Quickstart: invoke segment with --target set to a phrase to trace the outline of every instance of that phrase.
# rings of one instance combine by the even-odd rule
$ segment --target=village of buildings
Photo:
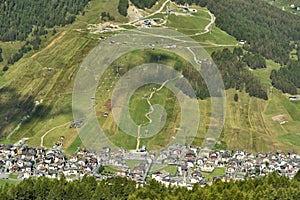
[[[67,158],[61,149],[57,145],[50,149],[31,147],[25,144],[26,138],[13,145],[0,144],[0,179],[12,179],[12,175],[18,181],[31,177],[37,177],[60,178],[63,174],[68,181],[78,179],[86,175],[93,176],[101,180],[117,176],[123,176],[134,180],[141,185],[151,179],[154,179],[166,185],[181,186],[192,188],[193,184],[198,184],[202,186],[210,184],[217,179],[224,181],[237,180],[243,180],[251,178],[257,178],[265,176],[269,173],[275,172],[281,175],[293,178],[300,169],[300,156],[294,152],[273,152],[253,154],[242,150],[212,150],[205,153],[200,153],[201,148],[197,146],[186,146],[179,144],[175,144],[158,153],[148,152],[145,145],[138,152],[130,151],[120,148],[113,151],[108,147],[104,147],[100,152],[90,151],[80,148],[72,155]],[[107,167],[114,170],[113,172],[105,173],[98,172],[100,167]],[[216,170],[223,171],[219,175],[208,178]],[[171,166],[175,169],[175,173],[171,175],[167,168]],[[127,164],[134,161],[134,165],[130,167]]]

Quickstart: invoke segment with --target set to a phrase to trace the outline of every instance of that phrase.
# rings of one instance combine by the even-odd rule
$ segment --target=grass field
[[[113,68],[108,68],[99,82],[100,84],[97,91],[96,96],[97,101],[96,106],[97,114],[99,116],[99,121],[108,138],[113,141],[118,145],[130,149],[134,149],[136,146],[136,141],[135,137],[128,135],[120,130],[119,129],[113,119],[110,112],[110,105],[107,105],[110,101],[112,90],[118,80]],[[158,134],[152,137],[141,139],[141,145],[146,144],[151,149],[158,149],[167,144],[175,133],[175,129],[179,121],[180,111],[178,103],[172,92],[165,88],[164,88],[156,93],[151,100],[152,105],[159,104],[164,107],[169,117],[165,126]],[[154,88],[154,85],[147,85],[137,90],[136,90],[130,101],[130,110],[129,110],[133,120],[139,125],[149,122],[145,115],[149,110],[150,108],[145,98],[150,95],[150,88]],[[120,74],[124,73],[131,68],[130,63],[137,65],[147,62],[149,62],[149,58],[151,51],[147,49],[146,53],[138,51],[125,55],[114,63],[118,63],[121,69]],[[172,66],[176,63],[176,58],[171,54],[166,52],[164,53],[172,57],[161,61],[163,63]],[[109,116],[104,118],[103,113],[108,111]],[[161,50],[161,55],[164,55]]]
[[[147,103],[147,99],[151,93],[150,89],[154,88],[158,88],[161,86],[156,84],[151,84],[144,87],[138,89],[135,93],[131,98],[130,103],[130,113],[132,117],[132,118],[136,123],[137,124],[144,124],[149,122],[150,121],[146,118],[145,114],[149,112],[150,108],[149,104]],[[163,89],[154,94],[150,101],[152,105],[157,104],[161,105],[165,107],[173,102],[168,101],[168,99],[174,99],[176,98],[174,94],[168,89],[164,87]],[[177,105],[173,104],[174,107],[178,106],[178,102]]]
[[[14,185],[20,182],[17,181],[9,180],[0,179],[0,188],[6,185],[6,184],[10,185]]]
[[[129,160],[127,161],[126,162],[126,166],[127,166],[132,170],[133,170],[135,166],[139,165],[141,162],[142,161],[136,160]]]
[[[73,120],[71,103],[74,79],[81,62],[92,49],[99,44],[99,34],[95,35],[89,33],[86,29],[88,24],[98,23],[101,12],[108,12],[115,17],[118,22],[127,22],[126,18],[117,13],[117,0],[108,1],[100,0],[93,0],[87,8],[84,16],[78,16],[78,20],[74,24],[63,27],[56,27],[57,34],[52,37],[50,33],[42,40],[41,49],[37,51],[32,51],[25,55],[20,61],[16,63],[4,74],[0,71],[0,88],[5,88],[1,91],[0,106],[0,113],[1,143],[13,143],[23,137],[29,137],[29,145],[40,146],[41,138],[47,131]],[[300,122],[300,103],[289,101],[287,97],[279,91],[273,88],[273,92],[268,101],[252,98],[244,92],[238,92],[232,89],[227,90],[227,100],[225,128],[220,139],[226,143],[229,149],[242,148],[249,151],[258,151],[293,150],[300,152],[299,132]],[[109,100],[116,82],[120,79],[115,77],[114,67],[117,63],[122,69],[121,73],[133,67],[143,63],[152,61],[149,57],[149,50],[142,53],[136,52],[121,58],[116,62],[105,73],[106,80],[100,80],[100,84],[96,94],[96,108],[100,123],[107,135],[116,145],[132,149],[136,148],[136,138],[126,134],[119,130],[111,115],[105,119],[102,112],[109,111]],[[152,149],[158,149],[166,144],[174,134],[174,129],[180,120],[180,110],[174,99],[174,95],[166,89],[162,89],[158,95],[154,95],[152,101],[165,106],[170,118],[163,130],[153,138],[141,139],[141,145],[145,144]],[[209,14],[197,7],[199,13],[189,16],[169,16],[167,25],[187,34],[192,34],[203,32],[205,27],[209,22]],[[226,48],[232,49],[239,44],[234,38],[213,25],[212,32],[192,37],[197,41],[209,52]],[[63,150],[68,154],[72,154],[78,146],[82,146],[81,141],[77,134],[77,130],[64,126],[49,132],[44,139],[44,146],[51,147],[62,136],[64,136]],[[151,86],[146,86],[136,92],[132,98],[131,115],[138,124],[146,120],[144,115],[149,107],[142,97]],[[199,100],[199,106],[201,114],[198,134],[194,141],[194,145],[201,145],[206,133],[210,118],[210,99]],[[252,73],[259,78],[268,91],[271,83],[269,76],[272,69],[279,69],[280,66],[272,61],[267,60],[267,68],[263,69],[253,70]],[[13,43],[0,43],[5,59],[18,50],[23,43],[15,42]],[[32,108],[35,101],[44,100],[27,121],[23,122],[19,129],[7,139],[4,135],[8,135],[19,124],[21,120]],[[180,59],[168,54],[171,58],[160,62],[173,67]],[[287,123],[281,125],[271,118],[278,115],[285,115]],[[236,92],[239,98],[238,102],[234,102],[233,97]],[[161,50],[156,50],[157,54],[162,54]],[[9,121],[1,120],[8,116]],[[134,28],[131,26],[123,26],[127,28]],[[54,68],[49,72],[47,68]],[[6,63],[2,62],[0,68]]]
[[[2,134],[9,134],[20,121],[20,117],[26,113],[25,109],[30,108],[34,101],[43,99],[39,112],[34,113],[28,121],[22,124],[21,128],[8,140],[2,139],[3,142],[13,142],[23,137],[30,137],[29,145],[40,146],[40,138],[44,133],[52,128],[60,125],[72,120],[72,115],[71,98],[73,86],[73,82],[79,65],[90,50],[98,44],[99,40],[92,39],[95,38],[85,31],[80,32],[78,29],[86,29],[87,24],[92,23],[99,23],[99,16],[102,11],[108,11],[119,21],[126,21],[126,19],[118,14],[116,10],[117,1],[113,0],[113,2],[95,0],[91,2],[89,7],[87,8],[84,16],[79,16],[77,21],[73,24],[65,27],[57,27],[57,33],[55,36],[47,35],[47,39],[43,39],[40,51],[33,51],[27,54],[18,62],[12,66],[5,74],[5,76],[0,76],[0,87],[4,86],[15,92],[9,92],[2,94],[0,102],[2,106],[1,109],[6,111],[0,113],[2,119],[10,112],[10,124],[6,123],[1,120],[0,126],[5,127]],[[76,130],[65,128],[67,129],[60,128],[45,137],[45,143],[48,147],[52,146],[60,135],[66,136],[66,143],[63,148],[67,150],[76,137]],[[10,48],[10,43],[4,43],[13,51],[18,48],[21,44],[16,43]],[[20,101],[25,108],[20,111],[15,106]],[[53,71],[47,71],[48,67],[53,68]]]
[[[219,168],[215,168],[213,172],[209,173],[203,172],[203,175],[208,182],[211,182],[213,178],[213,177],[224,176],[225,172],[226,169],[221,167],[217,167]]]
[[[117,169],[113,167],[109,166],[104,166],[104,169],[102,173],[100,174],[107,175],[112,175],[116,173],[117,171]]]
[[[19,175],[17,174],[9,174],[8,178],[13,179],[17,179]]]
[[[204,28],[205,28],[208,23],[209,25],[210,20],[209,15],[207,18],[198,16],[181,16],[169,15],[167,21],[167,26],[171,28],[173,28],[178,31],[188,35],[195,34],[199,32],[204,32]]]
[[[168,172],[169,172],[170,176],[175,176],[177,172],[178,168],[176,165],[167,165],[167,166],[165,165],[153,164],[151,168],[150,174],[154,173],[158,171],[164,170]]]
[[[0,63],[1,71],[0,73],[4,73],[2,71],[3,66],[7,64],[7,60],[8,60],[10,56],[17,52],[21,47],[21,46],[25,44],[25,42],[16,41],[14,42],[4,42],[0,41],[0,46],[2,49],[2,56],[4,60],[4,61]],[[1,84],[0,86],[1,88]]]
[[[289,101],[287,97],[283,95],[280,91],[273,89],[273,93],[268,101],[261,100],[256,98],[250,98],[248,94],[231,89],[227,91],[227,111],[224,130],[221,139],[227,142],[222,146],[226,146],[230,149],[235,149],[242,148],[249,151],[261,151],[276,150],[280,149],[285,150],[294,150],[299,151],[300,146],[295,143],[288,143],[280,136],[289,133],[295,133],[299,124],[300,115],[299,105]],[[152,86],[148,86],[139,89],[132,97],[130,107],[131,115],[137,124],[143,124],[147,120],[144,115],[149,109],[149,105],[146,103],[145,96]],[[116,125],[112,122],[112,118],[108,118],[100,117],[100,123],[103,123],[103,127],[109,132],[109,138],[124,147],[131,148],[135,147],[134,137],[126,135],[117,129]],[[199,100],[201,116],[201,122],[199,126],[198,134],[193,143],[196,145],[201,145],[205,135],[209,121],[210,100]],[[142,143],[147,145],[151,149],[155,149],[163,146],[165,139],[170,137],[173,133],[167,134],[168,129],[164,129],[163,132],[150,139],[141,139]],[[268,68],[252,71],[258,77],[259,77],[265,87],[269,90],[270,82],[269,75],[272,69],[277,69],[280,67],[272,61],[267,61]],[[136,52],[126,56],[127,62],[139,64],[142,56]],[[288,123],[281,125],[277,122],[272,121],[272,117],[281,114],[287,114]],[[106,89],[110,88],[111,84],[109,80],[114,78],[108,76],[114,72],[109,70],[105,76],[107,81],[103,80],[101,88]],[[163,102],[167,95],[162,89],[162,95],[154,96],[153,100],[165,106],[170,105]],[[105,104],[109,98],[109,93],[103,100],[99,100],[99,104]],[[238,102],[233,101],[233,97],[236,92],[239,97]],[[103,99],[103,91],[99,90],[99,99]],[[107,108],[102,106],[102,112],[108,111]],[[126,63],[121,57],[119,63]],[[174,62],[165,61],[172,65]],[[166,109],[168,110],[173,109],[173,106]],[[122,142],[117,139],[122,137]],[[122,68],[128,68],[125,64]],[[154,97],[159,97],[156,101]],[[174,114],[179,116],[179,112]],[[290,136],[292,135],[286,135],[285,138]]]
[[[284,94],[273,87],[271,95],[270,88],[271,82],[269,78],[272,69],[279,69],[279,65],[269,60],[267,62],[267,68],[255,70],[252,71],[254,75],[260,78],[261,82],[269,92],[269,101],[264,101],[254,98],[249,98],[247,94],[237,92],[239,96],[239,102],[232,102],[233,96],[236,91],[230,90],[227,91],[227,96],[228,100],[226,120],[224,134],[225,140],[228,144],[229,148],[237,148],[242,145],[245,149],[257,151],[266,151],[270,150],[274,151],[279,149],[284,150],[294,150],[299,152],[300,143],[297,143],[297,138],[294,134],[298,133],[300,121],[300,109],[299,104],[289,101],[287,96],[283,95]],[[285,114],[287,123],[281,125],[277,122],[272,120],[272,117]],[[295,139],[295,142],[289,142],[294,139]]]

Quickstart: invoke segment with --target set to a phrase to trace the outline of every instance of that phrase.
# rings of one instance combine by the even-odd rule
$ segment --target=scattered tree
[[[7,66],[8,65],[4,66],[2,70],[5,71],[6,71],[10,68]]]
[[[239,98],[237,93],[235,93],[234,96],[234,101],[237,102]]]
[[[97,173],[100,174],[104,171],[104,166],[102,165],[100,165],[97,170]]]

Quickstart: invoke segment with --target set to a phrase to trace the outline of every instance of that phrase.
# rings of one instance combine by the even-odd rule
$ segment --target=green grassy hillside
[[[43,135],[43,146],[50,147],[62,136],[66,137],[62,146],[68,153],[72,153],[78,146],[82,145],[75,129],[67,125],[73,120],[72,111],[72,93],[74,80],[80,64],[88,53],[102,41],[98,39],[100,35],[109,36],[111,34],[92,34],[87,30],[88,24],[98,24],[101,12],[110,12],[119,24],[128,20],[117,13],[118,0],[93,0],[86,9],[84,16],[79,16],[74,24],[63,27],[57,27],[57,32],[53,37],[50,33],[43,38],[40,50],[27,53],[22,59],[10,67],[7,72],[0,72],[0,112],[1,142],[12,143],[23,137],[29,137],[29,145],[40,146]],[[229,149],[242,148],[249,151],[294,150],[300,153],[300,138],[299,134],[300,122],[300,102],[289,102],[287,96],[275,89],[269,96],[269,100],[265,101],[250,97],[245,91],[240,92],[230,89],[227,93],[227,102],[225,127],[220,140],[225,141]],[[232,49],[239,44],[234,38],[214,26],[211,33],[207,33],[196,35],[197,31],[204,32],[204,28],[210,21],[205,9],[197,8],[201,14],[194,16],[164,16],[170,21],[166,22],[170,27],[191,35],[197,41],[209,52],[224,48]],[[117,145],[132,149],[136,147],[136,138],[122,133],[118,130],[111,117],[104,119],[102,113],[109,98],[109,93],[104,97],[96,97],[96,106],[100,122],[113,142]],[[163,145],[171,138],[178,120],[179,110],[177,106],[167,107],[173,114],[167,128],[155,137],[141,141],[154,149],[158,148]],[[199,100],[201,116],[198,134],[193,143],[201,146],[210,118],[210,99]],[[144,102],[136,97],[143,95],[147,87],[139,89],[132,99],[133,105],[130,112],[136,120],[143,119],[144,113],[136,112],[145,108]],[[271,61],[267,61],[267,68],[252,71],[268,89],[270,85],[269,75],[272,69],[278,69],[279,65]],[[166,89],[161,91],[161,96],[155,100],[163,105],[176,105],[173,95]],[[21,42],[13,43],[0,43],[5,53],[3,53],[5,60],[10,52],[14,52],[20,47]],[[103,88],[113,86],[112,80],[108,79],[102,84]],[[139,58],[133,55],[129,63],[136,64]],[[236,92],[239,98],[236,103],[233,97]],[[28,119],[21,121],[26,115],[31,115]],[[35,104],[36,104],[35,112],[31,112]],[[102,94],[100,89],[96,95]],[[285,124],[279,123],[286,120]],[[169,65],[175,64],[169,61]],[[0,67],[4,67],[5,61]],[[35,101],[39,101],[38,106]]]

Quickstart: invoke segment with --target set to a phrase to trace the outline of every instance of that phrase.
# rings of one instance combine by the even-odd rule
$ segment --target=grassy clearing
[[[25,42],[18,41],[8,42],[4,42],[0,41],[0,46],[2,49],[2,54],[4,61],[0,63],[1,70],[2,72],[2,68],[6,63],[7,65],[7,61],[10,57],[12,55],[18,52],[18,51],[22,46],[23,44],[24,46]]]
[[[6,184],[10,185],[14,185],[20,183],[18,181],[8,180],[0,179],[0,188],[6,185]]]
[[[180,16],[170,15],[168,16],[167,25],[168,27],[173,28],[178,31],[188,35],[197,33],[199,32],[203,32],[205,27],[209,24],[210,20],[209,18],[204,18],[196,16]]]
[[[224,138],[230,149],[235,149],[241,147],[250,151],[275,151],[279,149],[286,151],[292,149],[299,151],[300,143],[287,143],[286,140],[290,136],[290,132],[294,134],[299,130],[299,116],[300,112],[299,108],[299,104],[289,101],[288,98],[279,91],[273,88],[268,101],[263,101],[256,98],[250,98],[249,95],[243,92],[237,92],[233,90],[227,90],[227,110],[224,134]],[[281,67],[272,61],[267,60],[267,68],[255,70],[251,72],[260,79],[262,83],[269,92],[270,89],[271,81],[269,77],[272,69],[278,69]],[[287,124],[282,125],[272,120],[272,117],[282,114],[287,116],[286,117]],[[233,96],[236,92],[239,96],[239,102],[233,102]]]
[[[160,18],[164,19],[166,15],[161,13],[158,13],[154,15],[149,17],[150,18],[144,18],[147,19]]]
[[[164,170],[170,173],[170,176],[175,176],[177,172],[178,168],[177,166],[173,165],[167,165],[153,164],[151,168],[150,174],[160,171]]]
[[[17,179],[19,175],[17,174],[10,174],[9,173],[8,178],[13,179]]]
[[[114,16],[116,21],[119,22],[126,22],[127,20],[124,16],[120,15],[117,8],[118,6],[119,0],[109,0],[111,1],[103,0],[92,0],[86,10],[86,12],[84,16],[79,16],[77,17],[77,21],[74,25],[74,28],[81,28],[85,29],[87,24],[95,24],[100,23],[100,18],[101,12],[109,12],[111,16]]]
[[[136,29],[136,26],[124,24],[125,25],[120,25],[120,27],[127,29]]]
[[[127,160],[126,162],[126,166],[127,166],[132,170],[133,170],[135,166],[139,165],[141,162],[142,161],[136,160]]]
[[[266,151],[270,150],[275,151],[279,149],[286,150],[293,148],[299,150],[299,145],[291,147],[281,142],[276,136],[284,134],[287,132],[287,127],[291,128],[293,127],[291,121],[294,121],[289,116],[286,108],[284,105],[280,105],[283,100],[279,98],[283,96],[279,93],[273,96],[269,101],[265,101],[254,98],[250,98],[246,93],[237,92],[239,96],[239,101],[235,103],[232,99],[236,91],[232,90],[227,90],[227,109],[224,133],[224,140],[227,144],[229,149],[234,149],[243,148],[249,151]],[[287,114],[289,122],[284,125],[280,125],[279,123],[272,120],[272,117],[280,114]],[[291,102],[286,102],[287,106]]]
[[[66,153],[70,155],[74,153],[78,148],[79,147],[84,147],[79,136],[77,135],[74,141],[70,144],[66,150]]]
[[[177,166],[171,165],[169,165],[165,167],[161,170],[164,170],[170,173],[170,176],[175,176],[177,172],[178,168],[177,170]]]
[[[252,70],[252,73],[260,79],[261,83],[265,85],[265,87],[268,87],[268,89],[271,85],[271,81],[269,77],[270,77],[271,72],[273,69],[278,70],[280,67],[280,65],[271,60],[266,60],[266,62],[267,68],[258,69],[254,70]]]
[[[132,117],[132,118],[136,123],[137,124],[144,124],[149,122],[150,121],[146,118],[145,114],[149,112],[151,106],[147,103],[147,99],[151,93],[151,89],[155,87],[155,88],[159,88],[160,86],[155,84],[151,84],[144,87],[138,89],[135,93],[131,98],[130,103],[130,113]],[[164,88],[154,94],[150,101],[152,105],[159,104],[163,106],[164,107],[166,107],[167,102],[167,98],[176,98],[170,90],[166,88]]]
[[[300,133],[294,134],[296,133],[290,133],[283,135],[279,136],[279,139],[285,143],[287,143],[287,144],[292,146],[296,146],[300,144],[300,135],[299,135]]]
[[[102,173],[100,174],[108,175],[112,175],[116,173],[117,171],[117,169],[113,167],[109,166],[104,166],[104,169]]]
[[[220,167],[216,168],[215,168],[213,172],[209,173],[204,172],[203,174],[207,181],[210,182],[212,181],[213,177],[221,176],[225,175],[225,170],[227,169]]]
[[[70,121],[72,117],[71,112],[71,98],[73,75],[76,69],[77,64],[73,63],[85,55],[80,55],[87,45],[89,41],[81,37],[80,34],[71,31],[61,40],[59,44],[55,45],[56,48],[50,48],[46,51],[42,51],[36,59],[28,58],[24,58],[9,70],[6,75],[8,79],[12,80],[15,77],[20,77],[20,79],[16,79],[8,85],[13,88],[22,88],[24,89],[17,92],[24,97],[31,93],[35,94],[35,99],[39,100],[43,99],[42,107],[49,112],[44,117],[43,113],[36,113],[37,115],[32,118],[14,137],[15,138],[19,138],[25,136],[32,136],[32,133],[41,135],[49,129],[62,122]],[[46,71],[47,67],[55,68],[52,72]],[[73,51],[66,51],[65,46],[74,49]],[[60,90],[65,87],[64,91]],[[49,126],[45,125],[45,121]],[[11,107],[11,110],[16,108]],[[29,67],[25,67],[23,66],[31,66]]]
[[[225,32],[220,29],[214,25],[213,24],[212,32],[207,33],[205,34],[192,37],[194,39],[200,43],[201,45],[209,47],[214,47],[214,44],[221,45],[231,45],[235,46],[238,45],[238,41],[233,37],[229,35]],[[216,45],[215,47],[217,47]]]

